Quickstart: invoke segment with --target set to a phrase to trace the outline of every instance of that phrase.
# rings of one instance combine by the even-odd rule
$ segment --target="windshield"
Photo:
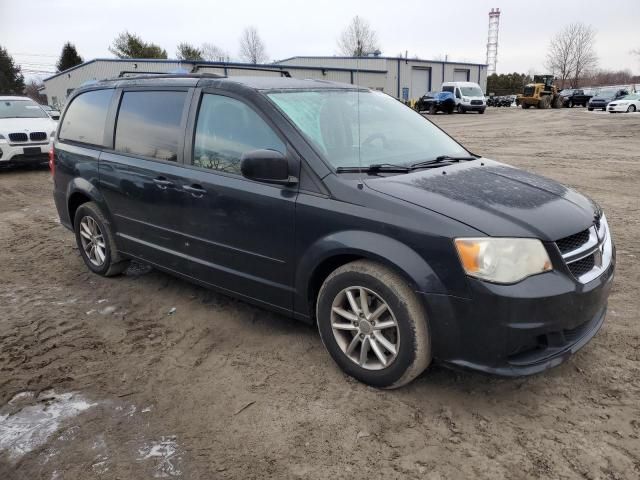
[[[477,87],[473,86],[469,86],[465,87],[460,87],[461,92],[463,96],[476,97],[481,97],[484,95],[481,89]]]
[[[615,96],[616,92],[616,90],[612,89],[604,89],[599,91],[598,90],[597,96],[600,97],[605,97],[603,98],[611,97]]]
[[[368,167],[379,164],[409,165],[416,162],[430,160],[442,155],[453,156],[469,156],[465,149],[419,114],[388,95],[378,92],[362,91],[357,95],[351,90],[309,90],[272,93],[267,95],[317,148],[333,167]],[[358,109],[360,121],[358,126]]]
[[[631,94],[624,97],[622,98],[625,100],[639,100],[640,98],[640,94]]]
[[[0,103],[0,118],[47,118],[47,115],[37,103],[29,100],[2,100]]]

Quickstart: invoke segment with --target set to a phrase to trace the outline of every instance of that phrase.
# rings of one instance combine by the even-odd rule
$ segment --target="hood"
[[[0,133],[5,134],[21,132],[27,133],[43,131],[48,135],[57,128],[57,122],[48,117],[42,118],[0,118]]]
[[[597,95],[591,98],[592,101],[612,101],[615,97],[615,95],[609,96],[603,96]]]
[[[591,200],[569,188],[549,179],[487,159],[481,159],[440,168],[421,170],[407,174],[388,177],[368,178],[364,181],[368,187],[379,192],[439,213],[464,223],[490,236],[534,237],[550,242],[580,232],[593,224],[594,218],[599,209]]]

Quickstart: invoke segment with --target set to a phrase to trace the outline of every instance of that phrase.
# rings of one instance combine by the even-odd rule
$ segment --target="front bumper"
[[[39,142],[31,143],[27,142],[18,144],[12,144],[4,140],[0,140],[0,163],[39,163],[47,161],[49,151],[52,145],[52,141],[46,142]],[[37,148],[38,152],[35,151]]]
[[[613,105],[609,104],[607,108],[608,111],[613,112],[618,112],[622,113],[627,112],[627,108],[628,109],[630,104],[627,104],[623,105],[617,104]]]
[[[586,284],[580,284],[561,271],[555,271],[531,277],[515,285],[500,285],[469,279],[471,299],[440,295],[423,294],[429,317],[429,324],[432,334],[432,348],[434,359],[450,366],[505,376],[518,376],[535,374],[560,364],[582,347],[597,333],[604,321],[608,297],[615,272],[615,252],[610,266],[601,276]]]
[[[459,103],[461,104],[457,104],[465,111],[484,111],[486,108],[486,104],[480,105],[474,105]]]

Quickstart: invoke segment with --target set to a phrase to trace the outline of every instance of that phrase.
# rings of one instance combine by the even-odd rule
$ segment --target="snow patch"
[[[0,409],[0,452],[7,451],[10,460],[17,460],[25,454],[45,444],[50,436],[58,430],[62,421],[76,416],[82,412],[96,405],[96,403],[91,403],[76,392],[58,394],[51,391],[40,394],[36,400],[38,404],[26,406],[15,413],[12,412],[14,405],[19,401],[34,397],[27,392],[19,393],[10,400],[7,407]]]
[[[181,475],[180,464],[182,459],[178,452],[178,445],[175,436],[162,436],[159,441],[144,444],[139,450],[138,461],[149,461],[154,463],[153,470],[153,478],[162,478],[177,477]]]

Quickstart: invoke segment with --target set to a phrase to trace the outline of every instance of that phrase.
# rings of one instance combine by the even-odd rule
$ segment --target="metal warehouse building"
[[[48,104],[60,107],[65,104],[67,96],[76,88],[87,82],[139,73],[166,73],[178,71],[212,73],[230,76],[243,75],[283,75],[286,71],[293,77],[298,78],[321,79],[359,85],[383,91],[399,99],[406,100],[415,100],[428,91],[439,90],[444,81],[471,81],[479,83],[482,89],[486,88],[487,69],[485,64],[460,63],[387,57],[328,57],[293,57],[270,64],[257,65],[229,62],[205,62],[147,59],[94,59],[45,79],[42,93],[47,96]]]

